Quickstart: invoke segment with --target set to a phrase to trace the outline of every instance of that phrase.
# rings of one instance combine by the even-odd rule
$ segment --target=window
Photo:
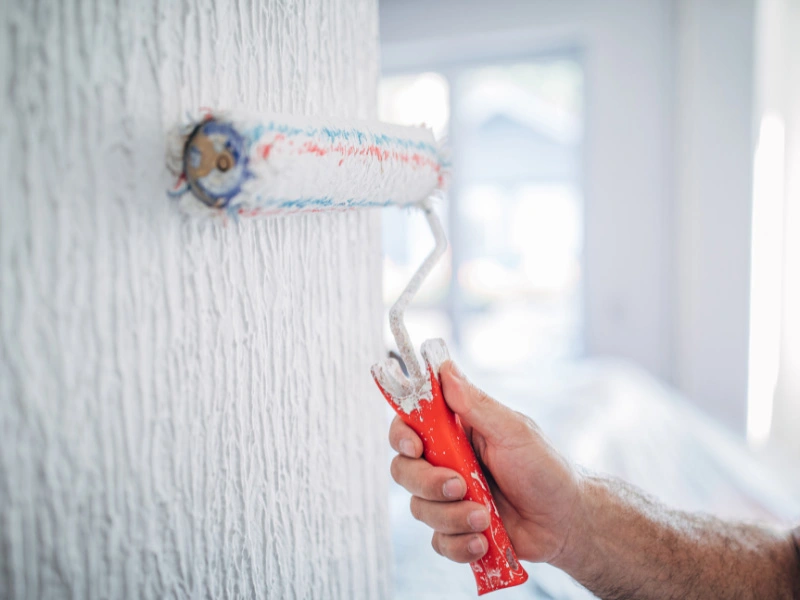
[[[583,72],[577,58],[568,54],[513,64],[471,66],[453,70],[384,77],[379,90],[380,119],[406,125],[428,124],[439,139],[447,138],[454,166],[447,200],[438,208],[451,244],[448,254],[426,282],[407,314],[407,325],[417,345],[429,337],[445,337],[453,353],[471,370],[525,371],[548,362],[575,358],[582,353],[583,327],[581,293],[582,270],[583,208],[580,183],[581,145],[583,122]],[[433,245],[424,218],[412,211],[384,210],[384,300],[388,310]]]

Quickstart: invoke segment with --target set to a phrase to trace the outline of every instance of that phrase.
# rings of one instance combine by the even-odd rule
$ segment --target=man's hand
[[[440,368],[444,399],[460,419],[482,465],[504,524],[519,557],[530,561],[547,562],[561,568],[601,598],[612,600],[632,598],[649,599],[800,598],[800,557],[790,533],[668,509],[624,482],[579,473],[548,444],[532,420],[507,408],[470,384],[450,361]],[[390,444],[402,455],[395,457],[391,468],[394,479],[412,493],[411,509],[414,516],[434,528],[433,547],[441,554],[457,562],[472,562],[482,557],[488,547],[483,532],[490,524],[486,507],[463,499],[466,484],[455,471],[431,466],[422,457],[422,440],[397,417],[390,428]]]
[[[448,405],[459,417],[483,467],[491,488],[497,508],[519,557],[531,561],[553,562],[565,549],[580,495],[581,477],[549,444],[531,419],[502,405],[469,383],[452,362],[448,361],[440,369],[443,394]],[[451,469],[433,467],[422,458],[422,440],[397,416],[392,423],[389,436],[392,447],[400,453],[393,461],[391,470],[394,480],[412,493],[411,513],[434,530],[432,545],[437,552],[457,562],[472,562],[483,556],[488,546],[482,531],[489,527],[489,511],[480,504],[462,500],[466,490],[464,480]]]

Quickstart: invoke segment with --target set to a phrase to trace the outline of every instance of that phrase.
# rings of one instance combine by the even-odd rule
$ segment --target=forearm
[[[754,525],[732,524],[710,517],[693,515],[668,509],[652,500],[633,487],[619,481],[590,477],[584,481],[582,504],[570,530],[564,552],[553,562],[598,596],[605,599],[740,598],[800,598],[800,558],[790,534],[774,532]]]

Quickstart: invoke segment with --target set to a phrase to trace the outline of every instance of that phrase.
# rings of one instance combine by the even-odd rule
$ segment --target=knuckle
[[[437,552],[441,555],[455,562],[465,562],[469,557],[469,553],[466,547],[465,536],[459,535],[453,535],[437,533],[436,536]]]
[[[448,511],[444,518],[444,527],[447,532],[451,534],[464,533],[470,530],[465,524],[467,519],[461,517],[460,511],[454,511]]]
[[[413,517],[418,521],[422,521],[423,514],[422,503],[420,499],[416,496],[412,496],[410,500],[410,511]]]
[[[466,518],[463,514],[463,510],[458,504],[436,503],[434,506],[435,512],[430,517],[436,521],[430,524],[442,533],[447,534],[457,534],[468,530]]]
[[[538,425],[529,417],[515,410],[513,413],[514,418],[509,433],[516,435],[534,438],[540,436],[540,431]]]
[[[447,506],[442,515],[442,520],[443,528],[449,533],[459,533],[465,530],[466,519],[463,515],[463,508],[457,504],[452,504],[454,505]]]
[[[443,489],[444,482],[440,476],[432,476],[427,479],[424,487],[426,498],[433,500],[445,500]]]
[[[450,536],[440,533],[439,532],[438,539],[439,553],[443,556],[452,559],[453,555],[452,543],[452,539]]]
[[[516,414],[521,423],[529,430],[533,433],[537,433],[540,431],[538,426],[534,420],[528,416],[520,412],[516,412]]]
[[[401,468],[402,457],[396,456],[392,461],[390,467],[390,473],[394,481],[402,486],[401,477]]]
[[[403,423],[399,416],[395,416],[392,421],[390,425],[389,431],[389,435],[390,439],[398,434],[401,428]]]
[[[439,534],[435,533],[433,534],[431,541],[431,545],[435,552],[438,554],[443,556],[443,554],[440,548],[440,538]]]
[[[472,386],[472,388],[474,395],[474,399],[476,404],[482,406],[486,406],[490,405],[494,403],[494,399],[485,392],[479,388]]]

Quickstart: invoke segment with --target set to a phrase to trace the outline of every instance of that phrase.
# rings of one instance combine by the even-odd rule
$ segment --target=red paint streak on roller
[[[275,143],[285,140],[285,135],[281,134],[277,134],[274,139],[270,143],[264,144],[260,147],[258,151],[263,159],[268,159],[271,151]]]
[[[376,158],[381,161],[386,159],[390,156],[388,151],[383,151],[378,147],[373,145],[368,147],[367,147],[366,151],[368,155],[372,156]]]
[[[248,217],[253,217],[257,215],[258,213],[258,209],[251,209],[239,208],[237,212],[240,215]]]
[[[320,156],[325,156],[329,151],[325,149],[313,142],[309,141],[309,142],[304,143],[302,148],[305,153],[309,153],[314,154]]]
[[[390,159],[419,168],[429,168],[439,174],[442,166],[434,159],[419,153],[412,154],[395,151],[385,150],[376,145],[364,146],[358,146],[339,144],[326,148],[322,147],[314,142],[309,141],[300,146],[299,154],[313,154],[320,157],[333,153],[343,156],[338,163],[339,167],[343,164],[344,158],[356,156],[361,157],[370,157],[382,161]]]

